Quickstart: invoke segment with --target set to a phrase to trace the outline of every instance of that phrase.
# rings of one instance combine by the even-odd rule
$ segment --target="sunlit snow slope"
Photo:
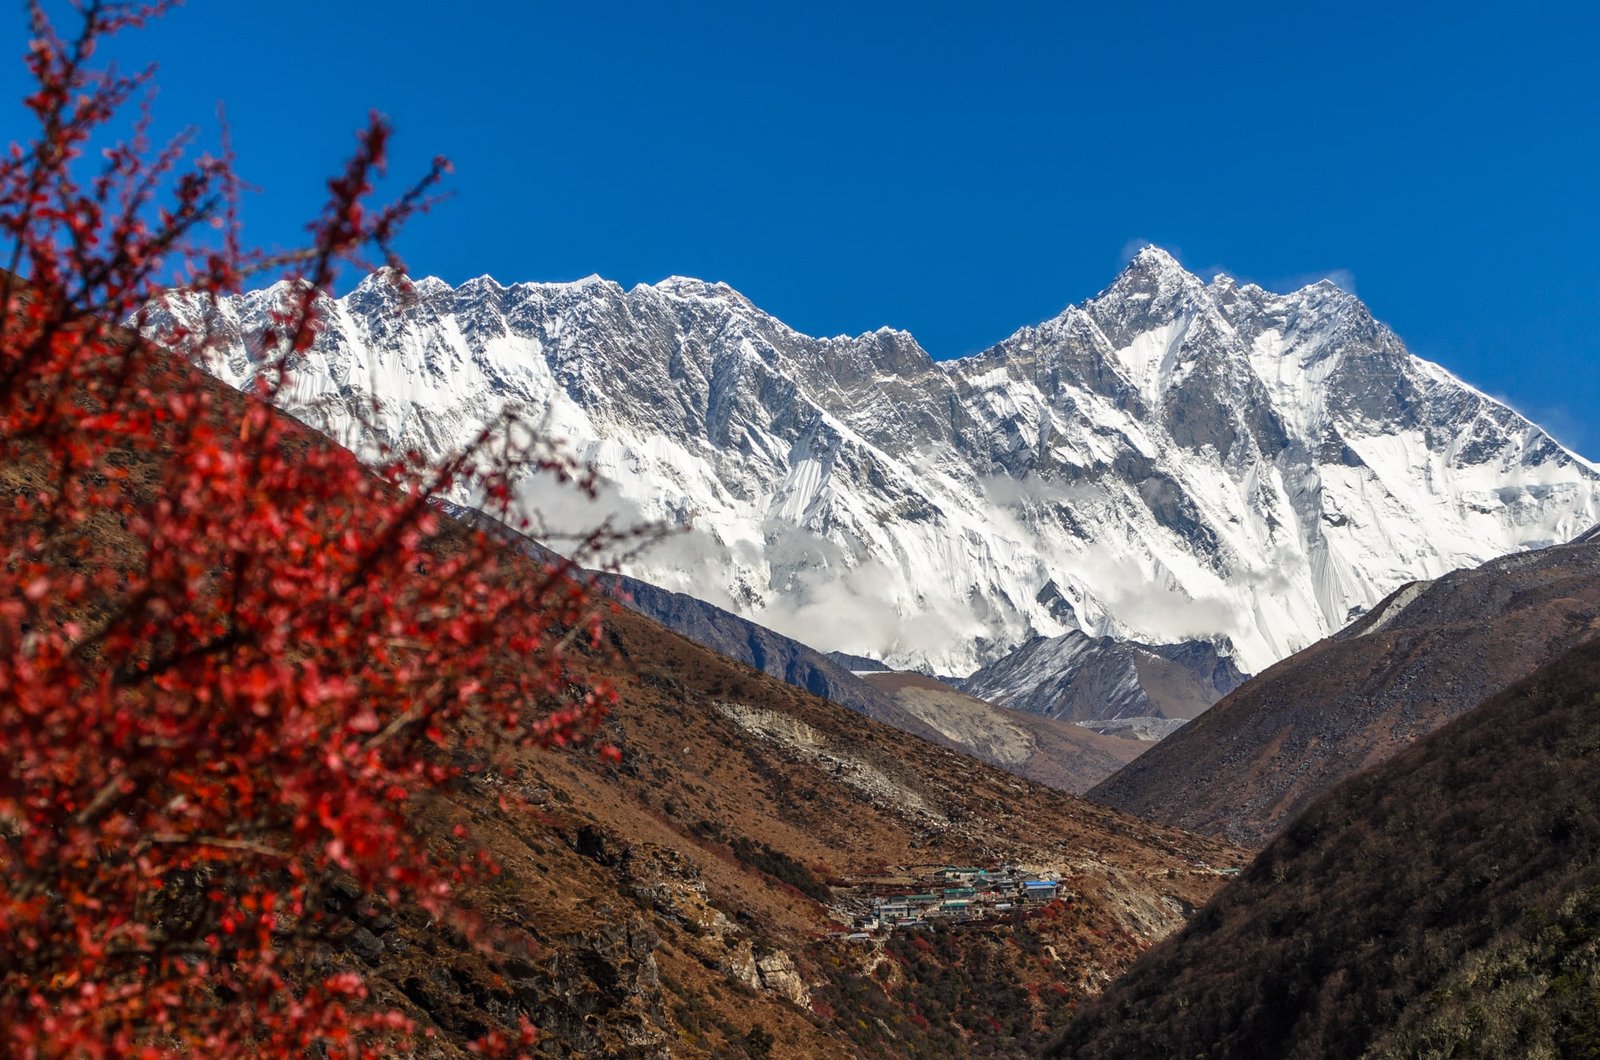
[[[904,331],[819,340],[796,333],[727,286],[678,277],[628,290],[598,278],[565,284],[420,281],[410,302],[374,279],[326,306],[328,322],[280,403],[347,444],[373,441],[350,412],[373,389],[385,400],[378,436],[436,457],[460,447],[508,400],[535,414],[604,473],[611,509],[694,528],[626,567],[628,574],[717,603],[815,647],[872,655],[895,665],[961,676],[1030,638],[1075,630],[1157,643],[1206,638],[1234,650],[1240,669],[1252,673],[1344,624],[1403,583],[1568,538],[1600,519],[1600,475],[1519,415],[1410,353],[1357,299],[1325,281],[1283,296],[1221,277],[1204,284],[1158,248],[1147,248],[1099,295],[974,357],[937,363]],[[217,376],[243,387],[257,371],[273,288],[210,309],[223,341],[205,360]],[[595,516],[530,479],[524,502],[575,524]],[[171,312],[193,327],[204,310],[194,302]]]

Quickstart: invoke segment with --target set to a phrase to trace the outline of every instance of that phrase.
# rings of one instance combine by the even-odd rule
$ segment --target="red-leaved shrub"
[[[424,208],[444,163],[388,208],[364,205],[384,158],[388,127],[372,118],[301,252],[270,257],[239,246],[238,185],[227,154],[184,163],[184,142],[152,150],[140,118],[126,138],[107,147],[109,123],[141,94],[148,77],[95,69],[95,45],[158,11],[120,4],[85,4],[78,33],[66,39],[34,3],[28,59],[38,133],[0,161],[0,227],[9,248],[0,301],[0,740],[8,763],[0,776],[0,1051],[12,1055],[374,1053],[394,1045],[406,1022],[367,1003],[359,975],[310,976],[295,953],[327,929],[321,902],[335,880],[445,912],[473,854],[469,841],[431,845],[407,823],[421,800],[465,771],[504,767],[510,750],[579,742],[592,733],[611,696],[572,668],[573,650],[598,636],[598,606],[565,562],[535,563],[438,517],[435,498],[468,479],[506,516],[509,476],[531,458],[561,476],[574,471],[534,442],[516,448],[494,431],[445,467],[425,467],[399,453],[375,471],[271,409],[263,394],[241,399],[120,325],[162,299],[168,283],[193,298],[226,295],[269,270],[293,280],[275,326],[281,380],[316,334],[315,294],[370,251],[394,267],[388,243],[402,221]]]

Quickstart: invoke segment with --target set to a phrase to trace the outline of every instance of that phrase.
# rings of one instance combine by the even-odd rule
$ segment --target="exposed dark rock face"
[[[1138,718],[1188,719],[1195,717],[1245,681],[1232,660],[1207,641],[1154,646],[1106,638],[1091,638],[1075,632],[1054,638],[1036,638],[957,684],[963,690],[995,703],[1031,713],[1080,723]]]
[[[590,930],[554,938],[540,948],[544,957],[503,959],[499,972],[487,974],[468,951],[447,952],[435,941],[429,960],[417,962],[408,974],[396,970],[398,991],[427,1021],[460,1044],[481,1036],[492,1026],[515,1025],[517,1016],[525,1013],[539,1029],[541,1039],[556,1056],[614,1055],[639,1060],[664,1060],[672,1054],[659,971],[654,955],[660,937],[637,915],[613,910],[614,922],[598,924]]]

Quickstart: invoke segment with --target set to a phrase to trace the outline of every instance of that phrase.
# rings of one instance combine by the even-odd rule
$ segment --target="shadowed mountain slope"
[[[1343,784],[1304,813],[1175,938],[1148,954],[1073,1024],[1052,1055],[1086,1060],[1151,1056],[1228,1058],[1600,1056],[1600,807],[1600,641],[1591,639],[1384,764]]]
[[[1261,846],[1316,797],[1342,779],[1383,760],[1600,630],[1600,542],[1580,542],[1496,559],[1480,567],[1401,588],[1350,627],[1269,668],[1090,792],[1092,798],[1128,812],[1253,846]]]
[[[687,594],[669,591],[631,577],[601,574],[599,582],[627,606],[713,651],[877,720],[928,739],[935,733],[895,706],[892,697],[880,693],[838,662],[800,643]]]

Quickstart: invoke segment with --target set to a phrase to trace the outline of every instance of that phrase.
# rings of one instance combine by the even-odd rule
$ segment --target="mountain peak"
[[[1172,254],[1154,245],[1147,245],[1133,257],[1103,294],[1118,291],[1133,293],[1142,292],[1152,294],[1205,287],[1199,278],[1188,272]]]
[[[645,285],[659,292],[679,297],[698,298],[734,298],[740,301],[747,301],[745,297],[725,282],[715,282],[687,276],[672,275],[652,285]]]
[[[402,285],[407,285],[417,294],[425,296],[434,295],[451,289],[449,284],[436,276],[409,276],[399,270],[389,266],[382,266],[362,278],[351,293],[358,295],[390,295],[402,289]]]
[[[1147,244],[1136,253],[1125,268],[1124,272],[1136,270],[1186,273],[1182,266],[1171,253],[1153,244]]]
[[[1163,321],[1185,315],[1205,294],[1205,285],[1195,276],[1184,269],[1174,256],[1159,247],[1147,245],[1135,255],[1107,288],[1081,307],[1095,317],[1100,327],[1119,336],[1118,345]]]

